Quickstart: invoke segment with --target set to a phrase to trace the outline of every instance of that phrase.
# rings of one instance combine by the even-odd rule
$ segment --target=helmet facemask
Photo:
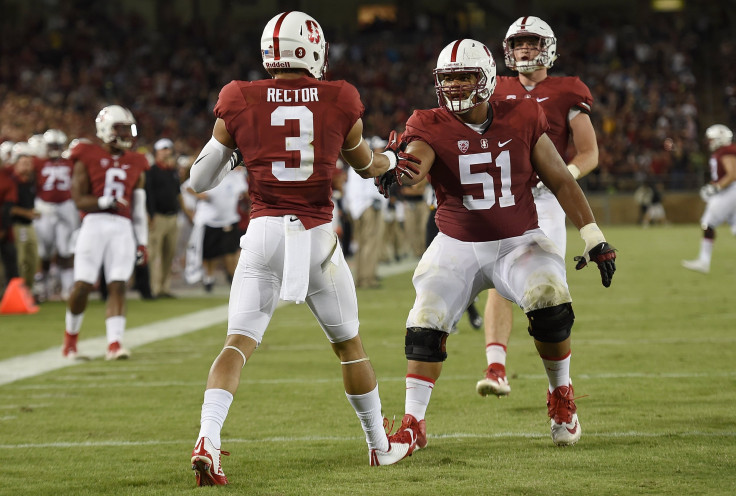
[[[550,69],[553,65],[558,56],[556,46],[557,41],[553,31],[547,23],[538,17],[528,16],[519,18],[509,28],[503,43],[505,65],[510,69],[526,74],[542,69]],[[537,56],[524,61],[517,61],[514,52],[516,38],[534,37],[539,39]]]
[[[463,114],[475,107],[486,101],[490,98],[490,93],[487,87],[487,77],[480,68],[468,68],[464,67],[455,69],[434,69],[435,86],[440,104],[449,111],[456,114]],[[461,83],[453,83],[449,75],[460,75]],[[462,76],[472,76],[466,81]],[[471,80],[474,75],[474,82]]]

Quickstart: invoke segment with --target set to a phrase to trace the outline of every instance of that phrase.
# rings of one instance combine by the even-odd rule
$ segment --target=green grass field
[[[276,312],[264,342],[246,366],[239,391],[223,431],[223,448],[233,453],[222,462],[231,485],[219,488],[196,488],[188,459],[198,431],[200,406],[208,369],[224,340],[224,324],[134,349],[130,360],[111,363],[97,360],[0,386],[0,457],[3,469],[0,495],[163,495],[202,494],[315,495],[630,495],[736,495],[736,239],[720,228],[711,272],[708,276],[681,269],[679,260],[697,255],[700,229],[693,225],[662,228],[604,227],[609,242],[619,249],[618,269],[611,288],[602,288],[596,268],[574,272],[572,258],[584,247],[576,232],[569,231],[568,274],[577,319],[573,331],[572,373],[577,395],[588,395],[576,402],[584,437],[574,448],[557,448],[551,442],[545,404],[546,377],[518,309],[507,362],[513,392],[507,399],[481,398],[474,389],[486,366],[482,333],[471,329],[464,316],[459,333],[448,338],[448,358],[427,413],[429,447],[394,466],[371,468],[359,422],[344,396],[338,362],[306,306],[287,305]],[[403,414],[405,361],[403,354],[404,323],[414,296],[409,273],[384,278],[382,290],[358,291],[363,340],[378,376],[385,415],[399,422]],[[49,302],[34,316],[0,316],[0,360],[61,345],[64,306]],[[130,301],[127,326],[133,327],[227,303],[222,297],[153,302]],[[102,303],[92,301],[82,329],[82,338],[104,335]]]

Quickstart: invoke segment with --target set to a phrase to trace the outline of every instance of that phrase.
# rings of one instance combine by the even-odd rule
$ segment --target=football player
[[[74,163],[71,195],[83,218],[75,246],[74,269],[74,282],[68,301],[65,321],[66,329],[62,354],[73,359],[77,354],[77,341],[89,295],[102,267],[108,292],[105,324],[108,344],[106,355],[107,360],[128,358],[130,352],[121,346],[126,324],[125,309],[126,284],[136,263],[145,263],[148,232],[145,190],[145,174],[149,163],[143,154],[131,151],[137,135],[135,118],[129,110],[118,105],[111,105],[102,109],[96,117],[96,133],[102,144],[80,142],[70,150],[70,160]]]
[[[73,164],[71,160],[62,157],[67,141],[66,134],[57,129],[49,129],[43,135],[47,157],[34,157],[34,165],[37,187],[35,207],[40,213],[40,217],[33,222],[38,238],[38,250],[41,261],[41,271],[37,273],[34,285],[40,288],[35,292],[43,299],[48,298],[51,284],[49,277],[52,259],[56,254],[56,262],[60,269],[61,293],[63,299],[67,300],[73,281],[72,234],[79,226],[80,221],[78,212],[71,197],[71,188]]]
[[[437,196],[436,222],[439,232],[423,255],[412,277],[417,296],[406,322],[405,352],[407,359],[405,414],[400,429],[390,440],[410,443],[415,450],[427,445],[425,413],[445,358],[447,336],[477,293],[493,287],[505,298],[519,305],[529,318],[529,330],[548,376],[547,402],[553,442],[558,445],[573,445],[581,436],[568,368],[556,365],[570,356],[570,334],[574,319],[563,256],[548,236],[539,228],[532,189],[539,180],[555,195],[573,224],[578,228],[586,246],[576,268],[581,269],[591,260],[597,263],[604,286],[609,286],[615,270],[615,253],[596,224],[586,198],[547,134],[550,128],[542,107],[533,99],[490,99],[496,85],[496,67],[489,49],[477,40],[463,39],[452,42],[441,51],[434,74],[439,107],[431,110],[416,110],[407,122],[402,141],[408,143],[405,152],[418,159],[420,173],[404,182],[418,181],[428,174]],[[380,177],[380,186],[383,190],[393,178]]]
[[[232,284],[226,343],[210,369],[201,412],[201,427],[191,459],[197,485],[219,485],[228,484],[220,463],[221,447],[220,432],[238,386],[243,367],[262,340],[279,299],[306,303],[317,319],[340,361],[346,394],[365,431],[371,465],[392,465],[409,454],[410,443],[390,443],[382,425],[381,405],[375,374],[360,340],[356,293],[352,276],[332,226],[331,184],[339,154],[365,179],[388,171],[398,177],[418,171],[410,158],[391,151],[374,154],[362,136],[364,108],[355,87],[344,81],[326,81],[327,43],[319,22],[305,13],[295,11],[278,14],[266,24],[261,40],[262,63],[273,80],[233,81],[222,88],[214,111],[216,118],[212,137],[195,160],[190,173],[191,188],[200,193],[213,187],[235,166],[244,162],[248,170],[252,204],[251,221],[240,243],[242,251]]]
[[[505,64],[510,69],[519,73],[517,77],[499,76],[493,98],[514,100],[531,99],[539,103],[544,112],[550,127],[546,134],[561,157],[568,157],[568,145],[573,144],[575,150],[567,164],[567,168],[574,179],[580,179],[598,166],[598,148],[594,129],[589,116],[592,104],[592,96],[587,86],[578,77],[558,77],[548,76],[548,71],[558,57],[556,38],[550,26],[539,17],[527,16],[518,19],[510,26],[503,42]],[[510,394],[510,386],[506,374],[506,353],[513,322],[513,303],[501,296],[497,290],[490,288],[484,313],[485,333],[485,350],[488,366],[483,379],[477,382],[476,391],[483,396],[493,394],[499,397]],[[566,252],[565,213],[559,201],[540,180],[533,185],[534,200],[541,230],[552,240],[564,259]],[[569,357],[564,357],[555,366],[561,368],[569,368]]]
[[[711,155],[709,161],[711,182],[702,187],[700,193],[701,197],[706,203],[706,208],[701,219],[701,225],[703,232],[698,259],[692,260],[683,260],[682,264],[685,268],[703,273],[708,273],[710,269],[716,227],[726,222],[730,223],[732,232],[736,235],[736,188],[733,183],[736,179],[736,145],[732,144],[733,138],[733,133],[726,125],[716,124],[706,129],[705,135]]]

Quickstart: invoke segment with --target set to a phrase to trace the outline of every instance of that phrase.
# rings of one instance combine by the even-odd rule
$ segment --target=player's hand
[[[374,182],[380,194],[382,194],[387,200],[390,196],[390,190],[392,186],[396,183],[396,176],[392,171],[388,171],[381,175],[374,178]]]
[[[123,198],[118,198],[114,196],[103,196],[98,198],[98,206],[99,210],[118,210],[120,206],[126,207],[130,204]]]
[[[135,266],[146,266],[148,257],[147,251],[147,247],[144,245],[138,245],[136,251],[136,259]]]
[[[230,158],[228,163],[230,171],[237,167],[241,166],[245,167],[242,154],[238,148],[236,148]]]
[[[700,195],[702,200],[706,202],[712,197],[716,195],[721,189],[716,183],[710,183],[703,186],[700,190]]]
[[[595,246],[582,256],[577,256],[573,259],[577,262],[575,270],[580,270],[586,266],[588,261],[592,261],[596,263],[601,275],[601,280],[604,287],[610,287],[614,273],[616,269],[615,261],[616,259],[615,249],[605,241]]]

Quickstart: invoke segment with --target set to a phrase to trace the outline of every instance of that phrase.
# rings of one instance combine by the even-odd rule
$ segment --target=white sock
[[[76,315],[72,314],[68,308],[65,315],[65,320],[66,332],[71,335],[77,335],[80,331],[84,315],[84,312]]]
[[[712,257],[713,246],[714,242],[712,239],[704,238],[701,240],[701,244],[699,258],[700,260],[705,262],[710,265]]]
[[[381,409],[381,402],[378,390],[378,384],[374,389],[367,393],[359,395],[351,395],[346,392],[347,399],[355,410],[364,431],[366,435],[366,439],[369,449],[377,449],[381,451],[387,451],[389,448],[388,438],[383,427],[383,417]]]
[[[432,379],[414,375],[407,375],[406,380],[405,414],[410,414],[420,421],[425,418],[426,412],[435,383]]]
[[[490,365],[493,363],[497,363],[505,366],[507,352],[507,348],[505,345],[498,343],[489,343],[486,347],[487,364]]]
[[[571,351],[568,354],[561,358],[554,358],[542,357],[542,361],[545,367],[549,383],[549,391],[552,392],[558,387],[563,386],[569,386],[571,381],[569,372],[570,368]]]
[[[114,316],[109,318],[105,319],[107,340],[109,344],[110,343],[117,342],[122,343],[122,340],[125,329],[126,321],[126,316]]]
[[[229,392],[223,389],[207,389],[204,394],[204,399],[201,411],[201,425],[198,439],[202,437],[207,437],[213,444],[216,448],[220,449],[221,445],[220,433],[225,420],[228,414],[229,408],[233,400],[233,395]]]

